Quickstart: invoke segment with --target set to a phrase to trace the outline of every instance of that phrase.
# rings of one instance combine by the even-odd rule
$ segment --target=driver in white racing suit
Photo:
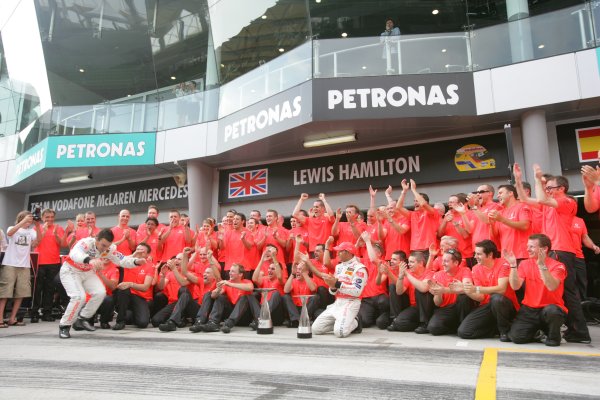
[[[70,338],[70,325],[90,331],[96,330],[88,320],[94,315],[101,304],[106,294],[105,288],[100,279],[96,274],[97,270],[103,269],[107,260],[124,268],[133,268],[146,263],[146,258],[136,258],[136,253],[126,257],[116,250],[116,246],[112,244],[114,236],[110,229],[103,229],[94,237],[85,238],[78,241],[67,256],[60,270],[60,279],[70,299],[69,303],[60,321],[59,328],[59,338]],[[86,304],[86,292],[91,296]]]
[[[338,254],[338,258],[340,262],[336,266],[334,275],[325,275],[321,278],[329,285],[329,292],[337,298],[334,303],[328,306],[326,310],[315,320],[312,326],[312,332],[317,335],[328,333],[333,329],[335,336],[343,338],[348,336],[360,325],[357,317],[361,303],[360,296],[367,282],[368,276],[366,267],[355,257],[356,249],[350,242],[342,242],[338,246],[333,248]]]

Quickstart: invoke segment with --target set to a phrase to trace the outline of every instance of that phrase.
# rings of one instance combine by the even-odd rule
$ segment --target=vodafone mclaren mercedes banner
[[[472,73],[446,73],[442,74],[430,74],[342,78],[318,79],[313,86],[313,120],[334,120],[391,118],[466,115],[476,115],[475,93]]]
[[[265,165],[261,165],[225,170],[219,172],[219,202],[224,203],[291,197],[304,192],[311,194],[366,190],[371,185],[376,188],[384,188],[389,185],[398,186],[403,178],[413,178],[420,184],[425,184],[461,180],[509,176],[507,147],[504,133],[413,145],[372,151],[309,159]]]
[[[74,219],[76,214],[88,211],[94,211],[98,215],[117,215],[121,209],[127,209],[133,213],[147,211],[147,207],[152,204],[164,210],[173,208],[188,209],[188,190],[187,185],[180,187],[176,186],[173,178],[163,178],[163,179],[133,182],[124,184],[86,189],[28,196],[28,209],[32,211],[35,207],[46,208],[51,208],[55,210],[57,219]]]

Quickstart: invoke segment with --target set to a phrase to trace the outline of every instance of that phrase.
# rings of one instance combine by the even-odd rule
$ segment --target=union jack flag
[[[239,172],[229,174],[229,184],[228,197],[229,199],[269,194],[268,193],[268,169],[260,169],[256,170]]]

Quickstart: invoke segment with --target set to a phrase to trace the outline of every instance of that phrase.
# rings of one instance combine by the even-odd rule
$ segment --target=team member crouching
[[[425,331],[430,315],[427,316],[423,315],[422,309],[427,308],[433,309],[433,297],[427,298],[431,304],[429,307],[423,307],[419,308],[417,304],[417,293],[430,296],[426,280],[432,277],[433,272],[427,270],[425,264],[425,256],[423,252],[416,251],[412,253],[408,259],[408,264],[403,261],[399,262],[399,270],[398,279],[395,288],[396,296],[408,296],[408,305],[400,311],[387,330],[392,331],[410,332],[420,327]]]
[[[429,283],[429,289],[436,307],[426,329],[433,335],[442,335],[455,332],[458,327],[470,312],[473,306],[473,301],[464,294],[464,285],[472,283],[471,270],[466,267],[461,267],[462,255],[456,250],[451,249],[446,251],[442,257],[442,264],[444,269],[435,273],[432,279]]]
[[[312,325],[312,331],[315,335],[329,333],[332,329],[336,337],[348,337],[356,328],[360,328],[357,316],[359,311],[361,302],[360,297],[368,278],[367,268],[359,262],[355,255],[356,249],[351,243],[343,242],[333,249],[338,252],[338,258],[340,262],[335,268],[335,275],[323,275],[322,278],[328,284],[330,293],[335,295],[336,299],[334,303],[328,306],[326,310],[319,315]]]
[[[567,309],[563,301],[564,281],[567,274],[565,265],[549,257],[548,253],[551,249],[551,242],[548,236],[541,234],[535,234],[530,236],[526,246],[529,258],[523,261],[518,266],[514,254],[504,254],[505,259],[510,263],[509,285],[516,291],[525,283],[525,294],[520,308],[509,332],[509,338],[515,343],[520,344],[538,340],[542,341],[548,346],[559,346],[561,341],[560,329],[566,318]],[[545,333],[546,339],[542,338]]]
[[[490,337],[499,332],[501,342],[509,342],[508,332],[519,306],[514,290],[508,286],[509,264],[505,259],[500,258],[496,245],[490,240],[484,240],[476,243],[474,256],[477,262],[472,271],[472,277],[473,283],[464,283],[463,286],[465,294],[479,303],[479,307],[472,311],[463,321],[458,329],[458,336],[464,339],[470,339]]]
[[[137,258],[133,255],[125,257],[116,250],[116,246],[112,244],[114,236],[110,229],[103,229],[96,236],[79,240],[71,250],[60,270],[60,279],[70,299],[69,303],[59,325],[59,338],[70,338],[70,328],[72,324],[92,332],[96,329],[86,320],[93,316],[104,299],[106,292],[104,286],[94,271],[104,268],[104,260],[108,260],[124,268],[133,268],[146,262],[146,258]],[[86,292],[92,297],[85,304]]]

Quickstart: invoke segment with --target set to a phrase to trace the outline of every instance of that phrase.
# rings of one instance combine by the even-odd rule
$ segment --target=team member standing
[[[103,229],[96,236],[82,239],[75,244],[62,266],[60,272],[61,281],[70,299],[59,325],[59,338],[70,338],[70,328],[74,323],[88,331],[96,330],[87,320],[94,315],[101,303],[106,293],[102,283],[95,273],[95,271],[103,268],[106,259],[123,268],[132,268],[146,263],[146,258],[137,258],[136,254],[126,257],[117,251],[112,243],[114,236],[110,229]],[[87,304],[85,300],[87,292],[91,296]]]
[[[115,244],[119,252],[124,255],[130,255],[136,248],[136,243],[137,235],[136,231],[129,227],[130,214],[129,210],[124,209],[119,212],[119,224],[111,229],[115,238],[114,244]]]
[[[42,321],[54,321],[52,314],[53,299],[56,288],[54,284],[54,280],[60,269],[60,250],[62,245],[65,240],[65,233],[62,227],[55,224],[55,211],[51,209],[46,209],[42,211],[42,218],[43,224],[41,228],[41,237],[37,249],[39,255],[37,272],[34,276],[34,293],[31,312],[31,322],[36,323],[39,319],[39,309],[42,308]]]
[[[493,210],[489,211],[488,215],[492,224],[492,228],[494,235],[498,240],[501,252],[507,251],[513,254],[519,261],[527,258],[527,250],[526,246],[527,240],[531,233],[531,225],[532,217],[530,207],[525,203],[517,199],[517,191],[515,187],[511,185],[500,185],[498,188],[498,199],[503,208],[502,210]]]
[[[396,206],[404,216],[410,219],[410,232],[411,236],[410,245],[410,251],[421,251],[428,256],[428,250],[430,245],[437,242],[437,230],[440,220],[440,213],[429,204],[429,199],[426,194],[417,192],[417,187],[415,181],[411,179],[409,184],[404,178],[401,183],[402,185],[402,192]],[[414,197],[414,211],[410,211],[403,207],[406,194],[410,189]]]
[[[308,199],[309,195],[306,193],[302,193],[292,213],[292,214],[307,230],[309,234],[309,252],[314,252],[316,246],[319,244],[325,243],[331,233],[332,225],[335,219],[334,212],[327,202],[324,193],[319,194],[319,199],[314,202],[308,217],[301,213],[301,208],[304,201]]]
[[[575,247],[571,234],[572,222],[577,210],[577,203],[566,194],[569,188],[569,181],[564,176],[552,176],[546,177],[538,165],[533,166],[536,190],[536,199],[528,198],[522,186],[522,174],[519,165],[515,163],[514,172],[517,190],[521,198],[535,208],[541,209],[543,214],[542,227],[542,233],[549,237],[553,247],[553,252],[549,255],[559,260],[567,267],[567,275],[564,282],[564,301],[568,311],[566,323],[568,329],[564,335],[565,341],[578,343],[590,343],[591,340],[576,284],[575,261]]]
[[[312,325],[312,332],[315,334],[324,334],[333,330],[335,336],[343,338],[348,336],[358,327],[360,331],[358,316],[361,301],[360,297],[368,279],[368,274],[366,268],[355,256],[356,249],[351,243],[343,242],[333,249],[338,252],[339,264],[335,267],[335,271],[334,275],[325,275],[321,278],[328,284],[330,293],[336,296],[335,302],[319,315]]]

